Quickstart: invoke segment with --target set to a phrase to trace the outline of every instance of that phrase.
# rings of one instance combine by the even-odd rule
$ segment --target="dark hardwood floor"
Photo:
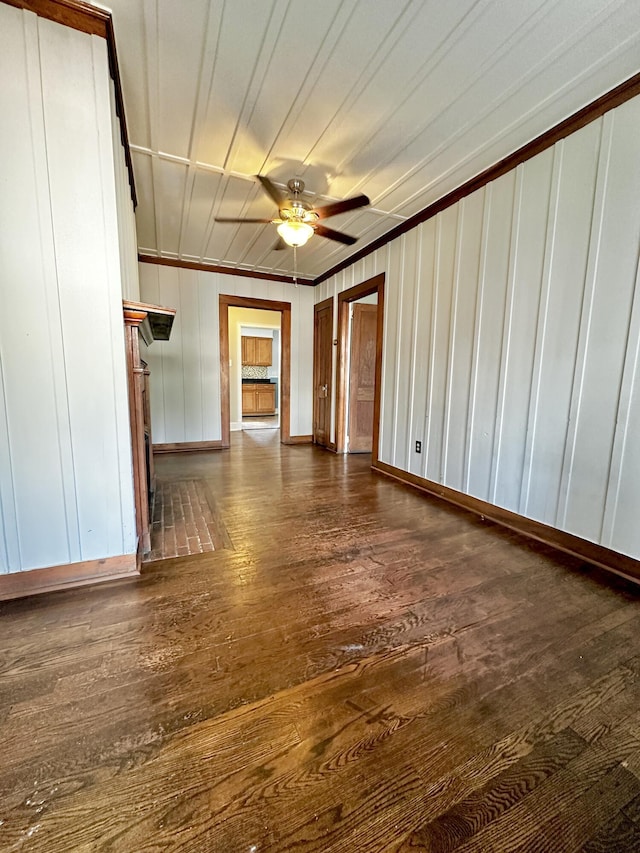
[[[156,460],[163,480],[205,479],[227,531],[226,546],[212,553],[149,563],[141,578],[0,604],[0,850],[145,852],[380,851],[547,851],[553,853],[640,850],[640,608],[636,588],[369,471],[368,456],[345,458],[308,446],[281,447],[274,432],[233,433],[231,452],[164,456]]]

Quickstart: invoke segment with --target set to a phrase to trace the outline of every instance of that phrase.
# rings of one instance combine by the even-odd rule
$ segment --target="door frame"
[[[336,385],[336,425],[335,429],[336,445],[336,452],[341,453],[346,452],[346,406],[348,385],[347,366],[348,362],[349,310],[350,303],[370,294],[377,293],[378,299],[374,402],[372,454],[372,466],[378,462],[379,452],[382,370],[384,319],[384,299],[385,273],[381,273],[338,294],[338,320],[337,335],[338,343]]]
[[[281,443],[290,444],[290,385],[291,363],[291,303],[248,297],[244,297],[220,294],[219,299],[220,374],[221,428],[223,449],[230,449],[230,399],[229,376],[229,320],[228,311],[229,307],[248,308],[281,312],[281,360],[279,390],[280,428]]]
[[[333,296],[328,298],[314,305],[314,339],[313,382],[313,441],[315,441],[317,418],[317,390],[319,383],[319,363],[316,357],[317,333],[317,312],[331,307],[332,315],[331,342],[331,356],[330,361],[333,366],[333,344],[334,300]],[[331,372],[328,392],[329,406],[331,403],[333,388],[333,377]],[[335,442],[329,441],[326,446],[328,450],[335,450]],[[329,433],[331,430],[331,425],[332,421],[330,412],[329,421]]]

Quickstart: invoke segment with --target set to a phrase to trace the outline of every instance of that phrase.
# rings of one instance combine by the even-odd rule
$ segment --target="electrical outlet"
[[[422,452],[422,443],[420,440],[416,440],[415,445],[415,452],[419,454]]]

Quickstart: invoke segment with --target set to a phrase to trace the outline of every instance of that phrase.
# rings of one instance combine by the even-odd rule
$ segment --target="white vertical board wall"
[[[291,303],[291,338],[290,435],[310,435],[312,431],[312,386],[314,290],[309,287],[195,270],[140,263],[139,272],[142,301],[177,309],[170,341],[155,342],[148,352],[150,375],[152,426],[154,444],[221,440],[219,316],[219,294],[250,297]]]
[[[1,513],[0,572],[12,572],[133,553],[136,546],[121,295],[121,282],[109,74],[105,41],[0,3],[0,75],[3,98],[0,131],[0,159],[4,164],[0,218],[0,505]]]
[[[634,98],[316,288],[316,303],[380,272],[386,272],[380,459],[391,465],[640,559],[640,276],[640,174],[637,141],[640,136],[640,98]],[[414,453],[415,439],[423,441],[423,455]]]

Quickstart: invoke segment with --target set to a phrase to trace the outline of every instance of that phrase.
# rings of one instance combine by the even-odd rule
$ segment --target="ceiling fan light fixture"
[[[297,220],[286,220],[277,226],[278,233],[287,245],[297,248],[305,245],[314,232],[314,229],[308,223]]]

